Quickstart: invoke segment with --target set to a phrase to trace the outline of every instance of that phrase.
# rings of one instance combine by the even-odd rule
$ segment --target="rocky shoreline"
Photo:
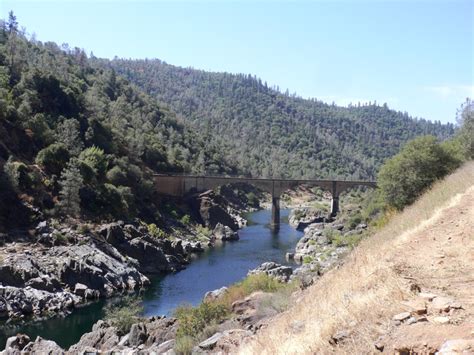
[[[65,231],[75,243],[71,245],[48,245],[49,236],[53,234],[46,223],[38,226],[37,233],[43,237],[37,243],[43,246],[20,251],[9,252],[10,245],[6,247],[7,258],[0,269],[0,280],[9,280],[9,286],[0,286],[4,312],[13,320],[31,315],[40,316],[44,313],[66,313],[82,303],[101,297],[108,297],[120,292],[140,289],[148,285],[149,281],[145,274],[176,271],[184,267],[192,253],[199,253],[219,240],[237,240],[238,236],[234,229],[244,226],[246,221],[235,217],[239,213],[238,209],[229,206],[225,209],[215,201],[213,193],[205,193],[199,211],[208,226],[213,227],[212,234],[206,242],[186,240],[158,240],[148,234],[146,228],[128,223],[118,222],[102,225],[84,235],[80,235],[71,230]],[[352,236],[361,236],[368,226],[362,224],[350,229],[338,220],[326,218],[316,211],[294,209],[289,216],[290,225],[305,232],[292,253],[288,253],[286,257],[302,264],[295,269],[272,262],[264,263],[255,269],[249,271],[249,275],[264,273],[284,283],[297,280],[301,288],[309,287],[325,272],[338,263],[351,247],[349,240]],[[114,351],[125,353],[152,352],[174,354],[177,320],[173,318],[151,317],[133,325],[129,333],[123,334],[116,328],[101,320],[94,325],[92,332],[84,334],[79,342],[66,350],[60,348],[55,342],[37,338],[34,342],[22,334],[9,338],[4,353],[8,354],[23,351],[51,351],[63,353]],[[268,299],[268,294],[258,292],[232,304],[233,318],[220,326],[216,333],[196,346],[193,351],[197,353],[228,351],[252,335],[270,321],[275,312],[262,316],[258,310],[261,303]],[[227,292],[226,287],[206,293],[204,299],[208,301],[217,299]],[[235,222],[230,226],[221,224],[218,219],[210,217],[224,212]]]
[[[77,221],[68,221],[46,220],[39,222],[34,230],[26,231],[16,231],[14,235],[3,234],[0,239],[3,245],[0,251],[0,316],[6,323],[45,319],[51,317],[69,314],[73,309],[96,299],[111,297],[118,294],[140,290],[151,283],[146,275],[173,272],[183,269],[190,261],[193,254],[199,253],[221,241],[238,240],[237,229],[246,225],[246,220],[239,215],[248,209],[241,201],[231,200],[213,191],[209,191],[191,199],[196,221],[205,226],[199,229],[199,224],[187,226],[183,232],[172,232],[167,236],[153,235],[147,226],[140,221],[125,222],[121,221],[91,226]],[[176,221],[170,220],[169,224],[174,225]]]

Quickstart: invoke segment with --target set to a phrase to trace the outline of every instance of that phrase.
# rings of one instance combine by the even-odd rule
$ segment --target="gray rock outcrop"
[[[284,266],[280,264],[273,262],[265,262],[256,268],[248,272],[248,275],[263,273],[275,278],[281,282],[288,282],[293,272],[293,269],[289,266]]]
[[[238,233],[234,231],[229,227],[220,223],[218,223],[214,229],[213,231],[213,235],[217,240],[228,241],[234,241],[239,239],[239,237]]]

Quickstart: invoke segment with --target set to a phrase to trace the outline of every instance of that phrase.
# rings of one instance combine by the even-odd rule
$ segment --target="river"
[[[269,226],[272,211],[263,210],[250,213],[245,217],[249,220],[249,225],[239,231],[240,240],[235,242],[228,242],[210,249],[199,255],[188,265],[186,269],[176,273],[152,277],[152,285],[142,295],[145,316],[162,315],[171,315],[176,307],[184,303],[195,305],[200,303],[204,295],[208,291],[232,284],[244,278],[248,271],[266,261],[273,261],[288,265],[285,259],[285,253],[293,250],[303,233],[295,230],[288,223],[289,210],[281,210],[281,225],[279,231],[272,231]],[[66,348],[80,340],[81,335],[91,330],[93,324],[104,316],[104,306],[107,301],[102,300],[77,309],[67,317],[58,317],[15,328],[0,327],[0,348],[4,348],[6,338],[19,332],[28,334],[33,341],[38,336],[56,341],[61,347]]]

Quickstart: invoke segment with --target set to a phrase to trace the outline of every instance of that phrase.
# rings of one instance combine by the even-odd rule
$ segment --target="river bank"
[[[342,237],[361,233],[349,230],[344,225],[332,220],[320,220],[318,211],[308,212],[307,207],[304,213],[297,209],[290,214],[288,210],[282,212],[282,223],[279,231],[273,231],[269,228],[270,210],[264,210],[252,213],[249,219],[249,226],[239,231],[240,239],[238,243],[226,242],[212,243],[212,247],[202,249],[198,255],[192,252],[186,262],[193,261],[185,270],[167,275],[148,278],[152,285],[140,293],[144,307],[144,316],[149,316],[148,321],[153,323],[156,316],[171,316],[175,308],[184,302],[194,306],[200,304],[206,292],[232,284],[242,279],[249,271],[264,263],[263,267],[257,268],[256,272],[262,272],[272,276],[284,269],[283,281],[294,280],[304,288],[310,285],[352,248],[348,243],[341,243]],[[95,323],[103,318],[104,301],[83,308],[68,316],[17,328],[14,332],[10,329],[9,334],[13,334],[20,330],[30,334],[32,339],[39,335],[47,339],[56,340],[60,346],[67,349],[71,344],[77,343],[82,334],[90,330]],[[271,296],[263,297],[252,295],[250,299],[245,301],[238,312],[245,314],[256,312],[261,302]],[[252,321],[241,322],[236,318],[237,325],[233,325],[234,329],[245,329],[254,325],[255,321],[261,318],[263,325],[267,314],[262,317],[248,316]],[[267,261],[273,261],[279,263],[274,267],[269,268]],[[340,239],[330,237],[329,234],[340,233]],[[102,322],[99,329],[108,327]],[[108,239],[112,242],[118,237],[114,236]],[[279,264],[293,266],[287,269]],[[117,228],[113,227],[113,234],[117,234]],[[109,227],[105,235],[112,233]],[[123,346],[132,345],[124,341]],[[96,324],[94,333],[99,331]],[[235,233],[228,229],[223,229],[230,233]],[[301,228],[306,223],[309,227]],[[181,248],[186,251],[181,241]],[[276,311],[270,310],[271,315]]]
[[[241,213],[256,208],[249,205],[244,192],[253,191],[252,187],[244,187],[239,190],[223,187],[216,192],[212,191],[190,197],[183,202],[163,201],[165,209],[159,216],[159,225],[147,224],[139,220],[100,224],[77,220],[62,220],[52,219],[39,222],[34,230],[14,230],[0,236],[0,317],[4,319],[1,328],[4,334],[11,334],[31,325],[51,318],[62,319],[77,309],[88,308],[87,304],[128,292],[138,292],[148,287],[152,278],[182,270],[199,254],[226,240],[239,239],[236,230],[246,224],[246,220],[241,217]]]
[[[293,250],[302,233],[294,230],[287,224],[283,224],[278,234],[274,234],[269,228],[270,211],[262,210],[251,214],[249,227],[239,230],[240,239],[237,243],[230,242],[218,243],[193,257],[193,261],[182,271],[161,276],[157,275],[150,277],[151,285],[141,292],[145,309],[145,315],[170,315],[176,306],[184,302],[195,305],[199,303],[207,291],[234,283],[244,277],[249,270],[268,260],[273,260],[285,263],[285,253]],[[79,333],[73,338],[68,330],[65,340],[57,342],[66,347],[76,342],[82,333],[91,329],[92,325],[104,316],[103,312],[104,300],[75,310],[72,314],[65,317],[56,317],[49,320],[18,327],[13,327],[5,336],[24,330],[34,338],[38,335],[48,339],[60,340],[65,333],[57,329],[66,329],[77,328]],[[283,222],[287,221],[288,211],[284,211],[282,215]]]

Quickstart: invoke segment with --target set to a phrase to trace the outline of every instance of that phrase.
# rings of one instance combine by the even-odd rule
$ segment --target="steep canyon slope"
[[[456,349],[474,351],[474,163],[470,162],[452,175],[436,185],[417,202],[395,217],[377,234],[361,243],[342,266],[329,272],[304,293],[293,308],[272,320],[267,327],[250,342],[241,347],[240,352],[244,354],[311,353],[376,353],[380,351],[391,353],[431,353]]]

